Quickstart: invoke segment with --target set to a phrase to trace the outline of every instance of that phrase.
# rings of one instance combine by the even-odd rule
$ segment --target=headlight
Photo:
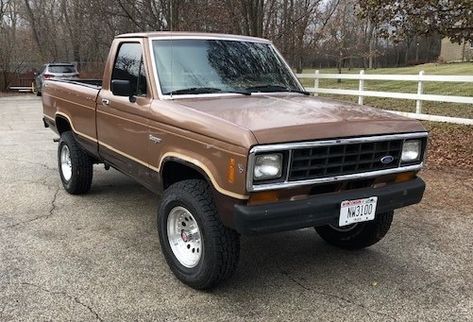
[[[282,173],[282,163],[283,157],[282,153],[276,153],[272,154],[257,155],[255,158],[254,173],[254,180],[263,180],[276,179],[281,177]]]
[[[417,140],[406,140],[403,145],[403,147],[401,159],[402,162],[410,162],[417,161],[420,159],[421,151],[421,140],[415,139]]]

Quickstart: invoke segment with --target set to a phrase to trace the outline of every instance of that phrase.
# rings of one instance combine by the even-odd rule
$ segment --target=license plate
[[[367,198],[352,200],[347,200],[342,202],[340,210],[339,225],[341,227],[349,225],[356,223],[374,220],[376,211],[377,201],[378,197],[371,197]]]

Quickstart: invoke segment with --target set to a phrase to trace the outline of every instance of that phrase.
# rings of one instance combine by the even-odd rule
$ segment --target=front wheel
[[[236,269],[239,258],[239,235],[234,231],[224,226],[221,222],[217,212],[209,185],[204,180],[185,180],[174,184],[164,191],[162,201],[158,213],[158,229],[161,247],[165,258],[171,270],[179,280],[195,289],[210,289],[231,276]]]
[[[60,176],[64,189],[71,194],[84,194],[90,190],[93,174],[93,164],[92,160],[86,152],[82,150],[82,149],[76,141],[71,131],[62,132],[58,147],[58,165]]]
[[[384,213],[377,214],[373,221],[358,223],[344,227],[340,227],[331,225],[316,227],[315,228],[320,237],[330,244],[345,249],[350,249],[352,250],[366,248],[378,242],[386,235],[390,228],[393,218],[393,211]]]

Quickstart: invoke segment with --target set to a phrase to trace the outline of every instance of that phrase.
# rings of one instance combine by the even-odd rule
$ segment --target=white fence
[[[33,90],[32,86],[27,87],[25,86],[13,86],[9,87],[10,92],[11,91],[26,92],[33,92]]]
[[[473,104],[473,97],[441,95],[424,94],[424,82],[462,82],[473,83],[473,76],[467,76],[453,75],[455,76],[425,75],[422,70],[418,75],[394,75],[366,74],[363,70],[358,74],[321,74],[318,70],[313,74],[297,74],[297,77],[303,79],[314,79],[314,87],[305,87],[306,91],[314,93],[317,97],[318,94],[330,94],[341,95],[358,96],[358,104],[363,104],[364,97],[375,97],[416,100],[416,112],[412,113],[388,110],[391,112],[413,118],[423,120],[473,125],[473,119],[426,114],[422,114],[422,101],[428,101]],[[417,82],[418,89],[416,94],[412,93],[369,91],[365,90],[365,80],[390,81],[404,81]],[[327,88],[320,88],[319,83],[319,79],[336,79],[359,80],[358,90],[339,89]]]

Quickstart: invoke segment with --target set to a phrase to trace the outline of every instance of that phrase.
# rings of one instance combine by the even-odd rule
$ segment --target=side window
[[[124,43],[120,45],[112,73],[112,80],[129,80],[134,91],[134,96],[146,96],[147,92],[147,83],[144,66],[141,44],[137,43]]]

